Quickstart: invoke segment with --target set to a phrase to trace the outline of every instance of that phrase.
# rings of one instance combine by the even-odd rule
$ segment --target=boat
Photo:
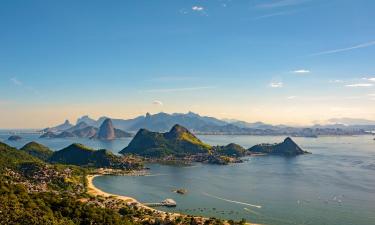
[[[163,206],[172,207],[176,207],[177,205],[177,203],[172,199],[166,199],[161,202],[161,203]]]

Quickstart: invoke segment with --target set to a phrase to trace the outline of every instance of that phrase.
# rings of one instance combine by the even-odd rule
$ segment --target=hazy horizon
[[[95,118],[106,116],[113,118],[132,118],[149,112],[153,114],[163,111],[169,113],[192,111],[201,115],[253,122],[260,121],[271,124],[308,125],[333,118],[357,118],[375,120],[375,19],[373,15],[375,2],[368,0],[353,1],[293,0],[253,0],[235,1],[225,0],[203,1],[167,1],[163,4],[147,1],[74,1],[54,2],[43,0],[29,2],[8,1],[0,3],[0,23],[2,27],[0,41],[0,129],[42,128],[62,123],[66,118],[73,122],[83,114]]]
[[[310,122],[312,123],[306,124],[280,123],[270,123],[266,121],[249,121],[241,120],[234,118],[221,118],[208,115],[199,114],[195,112],[190,111],[184,112],[165,112],[161,111],[159,112],[151,113],[151,115],[162,113],[166,113],[171,115],[174,114],[182,114],[193,113],[203,117],[211,117],[230,123],[239,122],[256,123],[260,122],[266,124],[275,126],[280,125],[286,125],[294,127],[307,127],[315,125],[332,125],[336,124],[349,125],[375,125],[375,120],[369,120],[358,118],[344,118],[346,117],[338,118],[331,118],[327,120],[315,121]],[[97,121],[101,118],[104,117],[112,119],[120,119],[124,120],[133,119],[140,116],[146,116],[146,114],[151,112],[145,112],[147,113],[136,115],[133,117],[113,117],[105,115],[94,117],[87,114],[84,114],[75,118],[67,118],[61,121],[55,123],[47,124],[42,127],[0,127],[0,130],[21,130],[25,129],[26,130],[30,129],[31,130],[49,128],[65,123],[67,119],[71,124],[76,125],[79,119],[81,119],[86,116],[93,120]]]

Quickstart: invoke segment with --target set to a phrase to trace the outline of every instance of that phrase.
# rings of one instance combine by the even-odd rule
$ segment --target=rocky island
[[[305,154],[309,154],[309,152],[303,150],[289,137],[287,137],[282,143],[272,144],[263,144],[255,145],[248,150],[252,153],[260,153],[272,155],[291,156],[295,156]]]
[[[18,141],[22,140],[22,137],[17,135],[13,135],[9,137],[8,140],[11,141]]]

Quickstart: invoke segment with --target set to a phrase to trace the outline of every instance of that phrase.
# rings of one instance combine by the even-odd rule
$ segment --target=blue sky
[[[221,118],[236,118],[241,120],[291,124],[310,124],[315,121],[321,122],[334,117],[346,117],[375,119],[375,2],[370,0],[206,0],[197,1],[181,0],[148,1],[144,0],[114,1],[91,0],[83,1],[37,1],[5,0],[0,2],[0,128],[43,127],[58,123],[67,118],[74,121],[79,116],[87,114],[95,118],[104,115],[120,118],[128,118],[148,112],[183,112],[192,111]]]

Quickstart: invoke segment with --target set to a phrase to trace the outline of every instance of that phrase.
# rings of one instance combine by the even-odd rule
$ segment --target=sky
[[[371,0],[164,0],[84,0],[1,0],[0,5],[0,128],[41,128],[61,123],[67,118],[74,123],[79,116],[86,115],[93,117],[132,118],[142,114],[164,112],[168,113],[193,111],[202,115],[242,120],[250,122],[261,121],[273,124],[304,125],[323,122],[329,119],[345,117],[375,120],[375,1]]]

